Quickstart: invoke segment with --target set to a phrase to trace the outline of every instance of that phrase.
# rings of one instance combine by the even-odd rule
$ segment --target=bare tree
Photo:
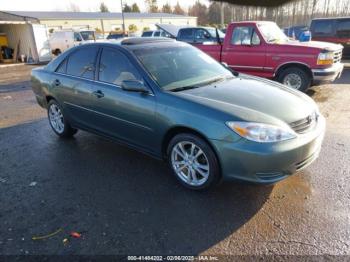
[[[80,10],[79,6],[72,2],[70,2],[68,8],[67,7],[68,11],[76,12],[80,12]]]

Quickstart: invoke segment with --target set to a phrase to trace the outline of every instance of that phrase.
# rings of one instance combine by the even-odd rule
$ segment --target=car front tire
[[[282,71],[279,76],[277,80],[281,83],[285,85],[303,92],[308,88],[310,87],[311,83],[311,78],[305,70],[295,67],[291,67]]]
[[[214,186],[220,181],[220,169],[218,160],[213,150],[205,140],[195,135],[186,133],[177,135],[169,142],[167,153],[169,165],[172,169],[175,176],[182,185],[193,190],[204,190]]]
[[[63,112],[62,108],[56,100],[52,99],[48,104],[48,117],[50,125],[54,132],[59,136],[63,138],[66,138],[71,137],[75,134],[76,134],[78,130],[71,127],[64,115]]]

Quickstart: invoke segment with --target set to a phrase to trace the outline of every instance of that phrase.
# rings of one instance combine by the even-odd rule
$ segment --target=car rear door
[[[94,46],[84,46],[74,51],[64,59],[54,74],[52,85],[52,91],[64,108],[70,121],[73,125],[77,125],[83,128],[89,128],[91,125],[91,117],[93,116],[91,106],[91,100],[94,82],[96,61],[98,52],[98,48]]]
[[[265,72],[266,52],[266,47],[262,37],[256,28],[252,25],[241,25],[233,27],[233,32],[226,36],[221,58],[223,62],[227,63],[230,67],[240,72],[250,73],[263,76]]]
[[[123,80],[138,80],[143,81],[140,71],[135,66],[126,53],[116,48],[104,47],[101,52],[99,57],[98,78],[93,89],[93,104],[95,116],[94,128],[107,135],[112,136],[125,141],[130,144],[142,147],[146,149],[153,149],[153,145],[155,114],[156,100],[153,93],[148,94],[126,91],[121,88],[121,84]]]

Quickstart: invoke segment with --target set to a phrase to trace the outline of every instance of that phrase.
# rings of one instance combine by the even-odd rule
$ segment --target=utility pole
[[[125,22],[124,18],[123,5],[123,0],[120,0],[121,4],[121,8],[122,20],[122,27],[123,35],[125,35]]]

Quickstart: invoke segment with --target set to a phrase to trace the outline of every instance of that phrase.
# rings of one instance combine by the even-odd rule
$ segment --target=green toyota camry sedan
[[[271,81],[237,73],[217,62],[209,56],[188,44],[168,39],[147,39],[133,38],[111,43],[94,43],[75,47],[66,51],[46,66],[32,71],[32,87],[39,105],[47,109],[49,122],[54,132],[62,138],[72,137],[80,129],[110,138],[138,150],[168,162],[175,176],[182,185],[195,190],[205,189],[214,185],[220,181],[237,179],[257,183],[268,184],[277,182],[306,167],[316,159],[319,153],[325,130],[325,121],[312,99],[300,92]]]

